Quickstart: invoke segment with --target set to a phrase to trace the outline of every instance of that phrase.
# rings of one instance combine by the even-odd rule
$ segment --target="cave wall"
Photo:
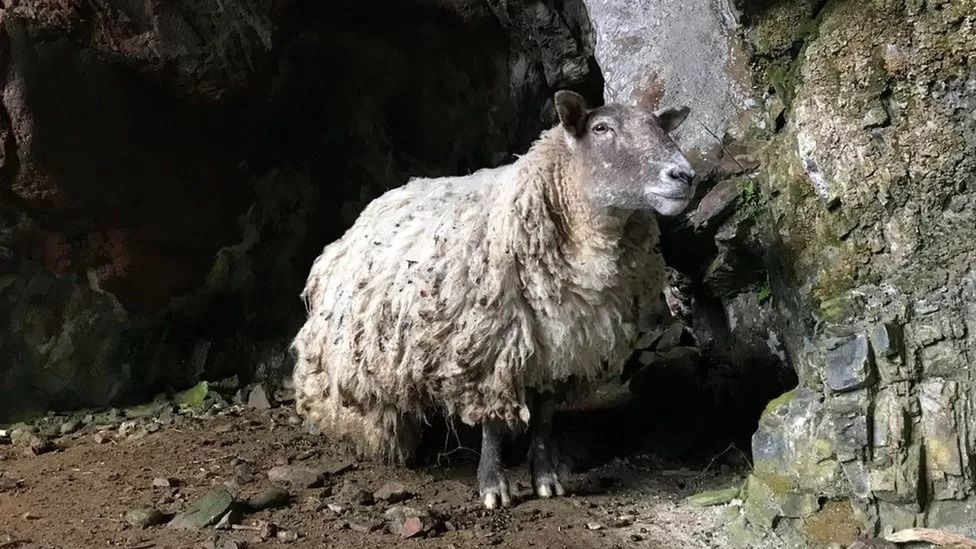
[[[771,496],[749,520],[768,529],[799,501],[822,497],[853,497],[855,519],[869,531],[927,525],[973,529],[976,451],[975,390],[972,369],[976,353],[976,269],[976,122],[973,115],[976,104],[976,2],[876,1],[757,7],[751,36],[759,73],[776,97],[771,124],[780,126],[767,142],[759,179],[768,211],[768,255],[774,294],[790,324],[784,332],[800,381],[799,388],[770,407],[754,439],[755,474],[748,487]]]
[[[552,122],[548,102],[555,87],[573,87],[598,101],[602,88],[585,11],[578,2],[527,11],[521,3],[418,0],[377,5],[348,0],[328,3],[298,0],[64,1],[13,0],[0,10],[0,304],[0,421],[56,408],[102,405],[143,396],[147,392],[235,374],[245,379],[290,369],[285,347],[305,316],[298,296],[312,260],[326,243],[339,236],[368,201],[412,176],[457,175],[508,161]]]
[[[621,3],[589,0],[589,6],[608,95],[645,96],[692,105],[691,129],[678,135],[679,144],[693,152],[703,173],[699,201],[685,217],[664,224],[663,248],[673,271],[667,300],[699,352],[709,357],[708,374],[776,378],[784,365],[794,370],[796,388],[768,402],[752,440],[754,471],[744,488],[741,512],[729,525],[734,545],[760,547],[780,542],[797,530],[816,543],[851,543],[853,536],[915,526],[953,527],[974,534],[973,493],[976,488],[976,393],[971,366],[976,355],[974,291],[976,255],[976,116],[976,5],[971,1],[872,0],[867,2],[750,0],[688,3],[659,0]],[[651,349],[643,355],[659,380],[681,355]],[[694,413],[672,398],[676,418]],[[707,385],[713,381],[701,375],[695,381]]]

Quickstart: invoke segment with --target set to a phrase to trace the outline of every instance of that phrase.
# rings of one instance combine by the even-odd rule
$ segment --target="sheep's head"
[[[653,209],[664,215],[676,215],[685,209],[693,195],[695,171],[669,135],[689,115],[688,107],[651,111],[646,109],[618,104],[610,104],[590,110],[581,95],[568,91],[558,91],[555,96],[555,105],[569,147],[579,159],[584,171],[583,191],[594,207],[630,210]]]

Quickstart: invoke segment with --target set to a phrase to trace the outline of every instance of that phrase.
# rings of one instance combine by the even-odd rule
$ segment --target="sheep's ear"
[[[582,96],[577,93],[571,91],[561,90],[556,93],[554,98],[556,110],[561,124],[570,135],[577,136],[583,132],[587,113],[587,108],[585,100]]]
[[[662,128],[666,132],[670,132],[678,128],[684,121],[690,113],[690,108],[686,106],[676,108],[672,108],[662,109],[654,113],[658,119]]]

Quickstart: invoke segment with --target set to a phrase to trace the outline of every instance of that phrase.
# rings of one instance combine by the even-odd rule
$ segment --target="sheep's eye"
[[[605,133],[609,130],[609,126],[605,123],[602,122],[597,124],[592,128],[593,133],[601,134]]]

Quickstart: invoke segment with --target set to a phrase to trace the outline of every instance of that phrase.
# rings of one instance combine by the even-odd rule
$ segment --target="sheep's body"
[[[527,390],[549,390],[558,387],[585,387],[604,376],[618,373],[629,353],[639,319],[657,299],[663,280],[663,264],[657,248],[658,230],[651,214],[590,214],[580,196],[575,164],[558,128],[545,133],[530,151],[513,164],[460,177],[417,179],[374,200],[342,238],[326,247],[313,266],[303,294],[310,316],[293,343],[298,358],[294,376],[299,411],[326,433],[351,439],[364,454],[396,460],[408,459],[415,448],[419,420],[434,407],[472,424],[496,417],[513,424],[528,421]]]

